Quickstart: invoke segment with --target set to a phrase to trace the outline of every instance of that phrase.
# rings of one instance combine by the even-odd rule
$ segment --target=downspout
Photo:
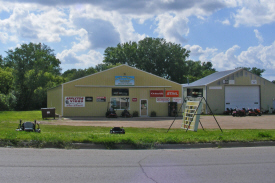
[[[63,84],[61,85],[62,87],[62,93],[61,98],[62,96],[61,103],[62,101],[61,108],[61,114],[63,118],[63,103],[64,105],[63,96]]]
[[[207,103],[207,84],[205,87],[205,96],[206,94],[205,99]],[[207,110],[207,104],[206,107],[206,115],[208,113]]]

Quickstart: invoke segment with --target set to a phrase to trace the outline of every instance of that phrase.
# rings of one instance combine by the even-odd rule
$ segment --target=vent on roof
[[[229,80],[223,80],[223,84],[229,84]]]

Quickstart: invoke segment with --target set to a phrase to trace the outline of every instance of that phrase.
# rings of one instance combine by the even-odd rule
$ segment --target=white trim
[[[75,85],[75,87],[86,87],[101,88],[170,88],[173,86],[122,86],[108,85],[110,86],[106,85]]]
[[[222,89],[222,86],[209,86],[209,89]]]

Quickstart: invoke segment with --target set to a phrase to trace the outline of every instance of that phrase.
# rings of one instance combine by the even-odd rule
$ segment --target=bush
[[[6,95],[2,94],[0,94],[0,111],[9,111],[14,110],[15,105],[16,103],[16,99],[14,95],[10,93],[11,94]]]
[[[133,117],[138,117],[138,111],[134,111],[133,113]]]
[[[151,117],[156,117],[156,112],[154,111],[151,112]]]

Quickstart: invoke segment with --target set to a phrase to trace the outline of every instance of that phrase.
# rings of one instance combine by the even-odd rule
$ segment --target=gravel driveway
[[[97,126],[112,127],[116,126],[144,128],[167,128],[167,130],[175,119],[172,117],[146,117],[124,118],[111,118],[113,119],[102,117],[74,117],[72,118],[66,118],[51,120],[46,120],[40,121],[40,124],[59,125],[82,126]],[[263,115],[261,116],[249,116],[243,117],[221,116],[215,116],[218,122],[222,129],[275,129],[275,115]],[[209,129],[217,129],[219,128],[213,116],[205,116],[201,115],[200,120],[204,128]],[[177,118],[173,124],[171,128],[180,128],[182,123],[182,118]],[[201,128],[200,124],[198,128]]]

